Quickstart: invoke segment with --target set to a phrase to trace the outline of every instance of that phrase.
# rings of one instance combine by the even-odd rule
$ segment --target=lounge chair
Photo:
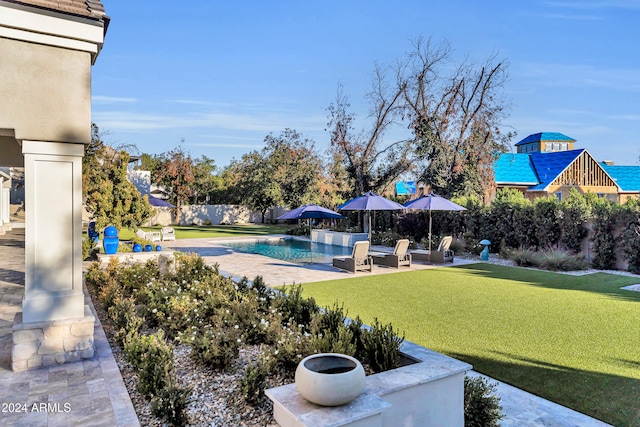
[[[402,239],[397,241],[396,245],[392,254],[377,254],[372,256],[373,260],[375,264],[383,265],[391,267],[399,268],[401,266],[406,266],[410,267],[412,258],[411,254],[407,253],[408,248],[410,243],[408,239]]]
[[[174,241],[176,240],[175,235],[175,230],[171,227],[162,227],[161,232],[162,237],[162,241],[172,240]]]
[[[365,270],[372,271],[373,261],[368,253],[369,249],[369,241],[357,241],[354,245],[351,257],[342,257],[333,259],[333,266],[342,269],[355,273],[356,271]]]
[[[159,232],[146,232],[140,229],[138,229],[135,233],[137,237],[153,242],[159,241],[161,240],[161,236]]]
[[[415,250],[411,252],[414,261],[425,261],[437,263],[453,262],[454,258],[454,252],[449,249],[451,244],[453,240],[452,236],[446,236],[442,238],[437,250]]]

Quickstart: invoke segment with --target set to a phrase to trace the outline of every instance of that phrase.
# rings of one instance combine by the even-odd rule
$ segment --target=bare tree
[[[501,93],[507,79],[506,64],[492,55],[481,67],[466,61],[456,67],[451,64],[452,49],[447,42],[436,45],[419,37],[408,55],[393,66],[384,67],[376,64],[372,89],[367,96],[371,106],[369,131],[354,132],[355,115],[349,111],[350,105],[339,84],[336,101],[330,105],[328,127],[331,133],[331,148],[344,158],[347,170],[354,184],[355,194],[369,190],[381,191],[402,174],[411,170],[423,162],[420,178],[434,190],[445,196],[474,195],[489,199],[494,188],[493,163],[498,154],[505,151],[511,135],[500,131],[501,120],[506,116],[509,106]],[[384,140],[390,126],[404,123],[408,130],[406,139]]]
[[[449,61],[452,49],[446,42],[436,47],[420,38],[415,42],[413,51],[407,58],[407,62],[398,66],[398,86],[403,88],[406,112],[414,132],[417,154],[428,163],[420,178],[444,196],[473,195],[490,198],[495,186],[492,165],[498,155],[506,150],[511,134],[503,134],[500,129],[501,120],[506,116],[510,105],[501,94],[507,79],[507,64],[503,61],[497,61],[496,55],[490,56],[484,64],[479,66],[466,61],[457,67],[451,75],[443,74],[442,69]]]
[[[371,104],[371,112],[369,118],[372,124],[369,131],[354,132],[354,114],[349,111],[350,105],[348,99],[344,94],[342,85],[338,86],[336,101],[329,106],[329,121],[328,126],[331,133],[331,146],[334,154],[343,158],[346,164],[346,169],[352,180],[355,189],[350,196],[363,193],[370,190],[378,192],[382,191],[401,174],[409,169],[413,163],[412,155],[411,139],[402,139],[386,144],[383,139],[390,125],[396,123],[402,112],[402,91],[397,88],[390,88],[386,81],[385,74],[382,68],[376,67],[373,89],[367,96]]]

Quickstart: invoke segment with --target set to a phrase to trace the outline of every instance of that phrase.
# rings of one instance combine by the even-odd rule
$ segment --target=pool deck
[[[266,283],[272,286],[289,285],[372,275],[396,273],[400,271],[406,271],[428,269],[442,267],[443,264],[412,263],[411,268],[403,267],[399,269],[375,265],[372,272],[362,272],[352,273],[335,268],[329,263],[298,264],[293,262],[283,261],[261,255],[244,253],[225,246],[224,243],[233,240],[246,240],[246,238],[186,239],[164,242],[162,247],[197,253],[205,259],[208,264],[219,264],[219,269],[223,274],[237,278],[246,277],[251,280],[257,275],[261,275]],[[372,246],[372,253],[392,253],[392,248],[381,246]],[[463,259],[454,259],[454,263],[447,263],[446,266],[467,264],[475,262]],[[282,235],[277,237],[291,237]]]

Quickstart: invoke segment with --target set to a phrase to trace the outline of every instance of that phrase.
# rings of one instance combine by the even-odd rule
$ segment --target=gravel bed
[[[248,346],[241,349],[238,357],[228,371],[222,372],[207,368],[195,362],[190,356],[191,348],[185,345],[176,345],[174,349],[174,366],[176,370],[180,387],[190,387],[192,391],[187,411],[189,426],[226,427],[264,427],[269,426],[278,427],[272,415],[273,410],[271,401],[265,397],[257,407],[248,405],[240,393],[239,386],[244,368],[250,361],[255,361],[261,352],[260,346]],[[168,425],[165,421],[152,415],[150,402],[136,390],[138,379],[136,372],[126,360],[123,351],[114,340],[115,331],[112,323],[106,314],[92,289],[88,289],[108,340],[137,415],[141,426],[163,427]],[[277,385],[285,383],[284,379],[276,379]]]

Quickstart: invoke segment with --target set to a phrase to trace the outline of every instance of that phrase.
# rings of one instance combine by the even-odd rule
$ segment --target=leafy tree
[[[182,205],[187,204],[194,191],[195,176],[193,171],[194,163],[190,155],[181,148],[183,147],[178,147],[163,155],[161,165],[155,172],[152,178],[157,185],[162,186],[167,193],[171,202],[175,205],[176,219],[177,220]]]
[[[103,135],[96,124],[92,124],[92,136],[90,144],[86,148],[85,155],[83,159],[83,195],[87,211],[92,214],[98,229],[102,228],[108,225],[115,225],[119,230],[123,227],[135,229],[147,220],[152,215],[152,208],[149,204],[146,196],[142,196],[133,184],[127,180],[127,167],[130,156],[125,150],[117,150],[105,144],[103,140]]]
[[[232,162],[227,173],[234,175],[237,179],[237,191],[241,198],[242,203],[261,213],[264,219],[267,210],[274,206],[296,207],[305,203],[314,202],[319,199],[319,190],[322,179],[322,162],[315,152],[315,148],[313,142],[304,138],[294,130],[286,129],[279,136],[269,135],[265,138],[265,148],[260,152],[256,151],[243,155],[240,162]]]

